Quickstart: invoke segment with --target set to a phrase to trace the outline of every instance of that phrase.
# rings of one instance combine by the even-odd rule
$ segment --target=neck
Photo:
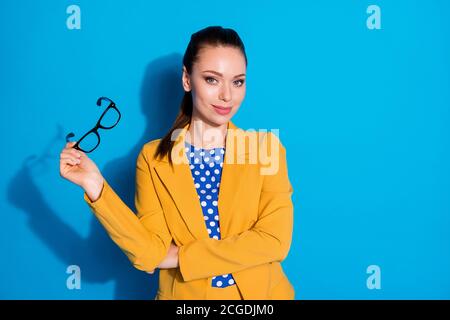
[[[187,142],[196,147],[205,149],[216,148],[220,148],[225,146],[226,136],[228,123],[221,125],[215,125],[204,121],[198,118],[192,117],[188,131],[185,138]]]

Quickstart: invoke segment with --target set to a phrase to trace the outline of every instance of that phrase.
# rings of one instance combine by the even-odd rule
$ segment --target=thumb
[[[66,148],[71,148],[77,143],[73,141],[74,142],[67,142],[66,144]]]

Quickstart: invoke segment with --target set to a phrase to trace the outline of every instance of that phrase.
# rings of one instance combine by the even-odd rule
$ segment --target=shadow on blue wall
[[[32,166],[52,158],[52,163],[59,162],[59,154],[48,154],[44,149],[42,155],[27,157],[21,168],[10,182],[8,188],[8,199],[11,204],[25,212],[29,218],[29,226],[32,232],[40,238],[65,265],[75,264],[80,266],[82,273],[82,282],[97,283],[102,283],[113,280],[115,284],[114,299],[151,299],[155,297],[158,286],[158,272],[151,276],[134,268],[123,253],[112,241],[96,218],[92,215],[90,233],[87,238],[81,237],[73,227],[65,223],[46,201],[41,191],[34,182]],[[136,159],[142,147],[146,142],[162,137],[170,128],[178,112],[183,93],[181,85],[181,65],[182,57],[177,53],[153,60],[147,67],[141,89],[141,105],[142,111],[147,121],[146,129],[141,139],[132,147],[127,155],[121,158],[111,160],[102,171],[103,175],[123,201],[135,212],[134,200],[135,184],[135,169]],[[59,153],[65,143],[61,128],[58,139],[53,143],[60,145]],[[27,197],[23,197],[23,189],[26,188]],[[52,171],[60,168],[51,168]]]

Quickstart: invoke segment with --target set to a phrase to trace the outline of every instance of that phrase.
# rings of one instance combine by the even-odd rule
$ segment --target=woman
[[[185,93],[179,114],[173,126],[163,138],[146,143],[139,154],[136,165],[136,214],[126,206],[103,177],[94,162],[84,153],[73,148],[74,143],[69,142],[60,154],[60,175],[83,188],[85,200],[113,240],[123,251],[137,269],[150,273],[159,268],[159,287],[156,299],[294,299],[294,290],[279,264],[287,255],[290,247],[293,221],[292,188],[288,178],[285,149],[274,134],[247,132],[239,129],[231,121],[245,97],[247,59],[242,41],[234,30],[220,27],[208,27],[193,34],[184,55],[182,82]],[[276,156],[272,164],[276,168],[267,168],[268,159],[266,149]]]

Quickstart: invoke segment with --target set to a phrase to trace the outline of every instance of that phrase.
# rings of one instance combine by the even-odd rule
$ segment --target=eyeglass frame
[[[99,145],[101,139],[97,129],[103,129],[108,130],[113,128],[117,125],[121,118],[121,114],[115,103],[110,99],[106,97],[99,97],[97,100],[96,105],[101,106],[102,99],[103,100],[109,101],[109,104],[104,111],[97,122],[95,126],[81,137],[75,144],[72,148],[79,150],[85,153],[92,153]],[[84,150],[79,146],[82,140],[91,133],[95,133],[98,139],[98,142],[95,147],[88,151]],[[113,125],[108,127],[100,124],[103,118],[110,108],[114,109],[118,112],[119,116],[117,120]],[[76,135],[72,132],[66,135],[66,142],[69,142],[71,137],[73,137]]]

